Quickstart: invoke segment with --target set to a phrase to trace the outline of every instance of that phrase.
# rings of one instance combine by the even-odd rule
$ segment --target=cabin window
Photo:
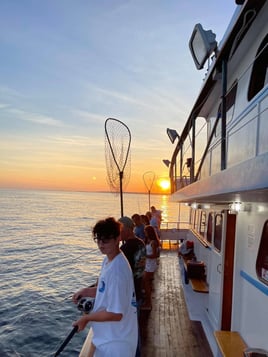
[[[249,86],[248,93],[248,101],[250,101],[268,82],[268,35],[266,35],[259,48],[253,65],[252,70]]]
[[[226,124],[230,123],[233,118],[234,113],[236,96],[237,90],[237,82],[235,82],[229,91],[226,96]],[[216,138],[221,132],[221,120],[219,120],[217,126],[215,133]],[[218,110],[218,117],[221,118],[222,116],[222,114],[221,103]]]
[[[193,228],[194,220],[194,211],[191,207],[190,212],[190,220],[191,228]]]
[[[256,269],[257,275],[260,280],[267,285],[268,285],[268,220],[267,220],[264,225],[262,233],[261,240],[258,253],[256,264]]]
[[[197,230],[198,230],[199,215],[199,211],[195,210],[196,212],[195,216],[194,229]]]
[[[206,238],[207,236],[207,241],[210,243],[212,243],[212,239],[213,225],[213,217],[212,213],[209,213],[208,220],[207,229],[207,233]]]
[[[216,137],[220,135],[221,131],[221,120],[218,120],[217,127],[216,125],[215,135]],[[218,110],[217,118],[221,119],[222,116],[221,111],[221,105],[220,103]]]
[[[194,227],[195,216],[196,212],[194,209],[191,209],[190,220],[191,227]]]
[[[200,235],[204,237],[205,233],[206,225],[206,213],[205,211],[201,211],[200,223],[199,230]]]
[[[219,251],[221,251],[222,239],[222,226],[223,218],[222,214],[216,214],[215,217],[215,221],[214,238],[214,244],[215,248]]]
[[[226,124],[230,123],[233,118],[234,112],[235,104],[237,89],[237,82],[236,82],[228,93],[226,97]]]

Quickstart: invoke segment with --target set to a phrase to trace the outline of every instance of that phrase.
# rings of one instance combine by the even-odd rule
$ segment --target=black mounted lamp
[[[168,128],[167,129],[167,134],[171,142],[174,143],[175,139],[178,138],[179,138],[179,136],[176,130]]]
[[[166,159],[164,159],[162,160],[165,165],[165,166],[169,167],[171,163],[171,161]]]

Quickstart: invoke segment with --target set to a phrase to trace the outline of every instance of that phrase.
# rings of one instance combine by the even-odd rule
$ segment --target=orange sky
[[[7,188],[36,189],[52,189],[78,191],[111,191],[106,179],[106,169],[101,170],[98,172],[94,171],[94,176],[91,175],[91,169],[69,170],[61,167],[50,169],[38,167],[32,168],[28,167],[26,170],[20,170],[16,168],[8,170],[2,171],[0,175],[0,187]],[[145,185],[143,179],[143,172],[137,172],[139,173],[132,172],[131,174],[130,181],[125,190],[127,192],[143,192],[147,193],[148,189]],[[151,191],[153,193],[168,193],[170,189],[164,189],[159,186],[159,181],[168,180],[168,170],[164,168],[161,172],[166,174],[155,178]]]

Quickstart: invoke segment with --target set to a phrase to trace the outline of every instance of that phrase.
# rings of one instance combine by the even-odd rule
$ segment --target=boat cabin
[[[268,351],[267,327],[268,315],[268,130],[268,2],[264,0],[238,1],[237,8],[224,37],[220,43],[216,43],[216,37],[212,31],[205,31],[200,23],[195,26],[189,45],[197,69],[202,69],[208,61],[209,66],[201,89],[183,129],[178,136],[170,164],[170,176],[172,200],[189,207],[189,227],[186,239],[193,241],[196,255],[200,261],[204,261],[206,268],[206,278],[209,289],[208,294],[199,298],[199,311],[195,305],[194,317],[201,319],[216,356],[220,352],[215,346],[215,331],[236,331],[249,348],[259,348]]]

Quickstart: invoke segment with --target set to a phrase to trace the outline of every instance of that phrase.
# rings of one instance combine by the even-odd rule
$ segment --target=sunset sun
[[[170,183],[168,179],[160,179],[158,182],[158,186],[164,191],[168,190],[170,187]]]

